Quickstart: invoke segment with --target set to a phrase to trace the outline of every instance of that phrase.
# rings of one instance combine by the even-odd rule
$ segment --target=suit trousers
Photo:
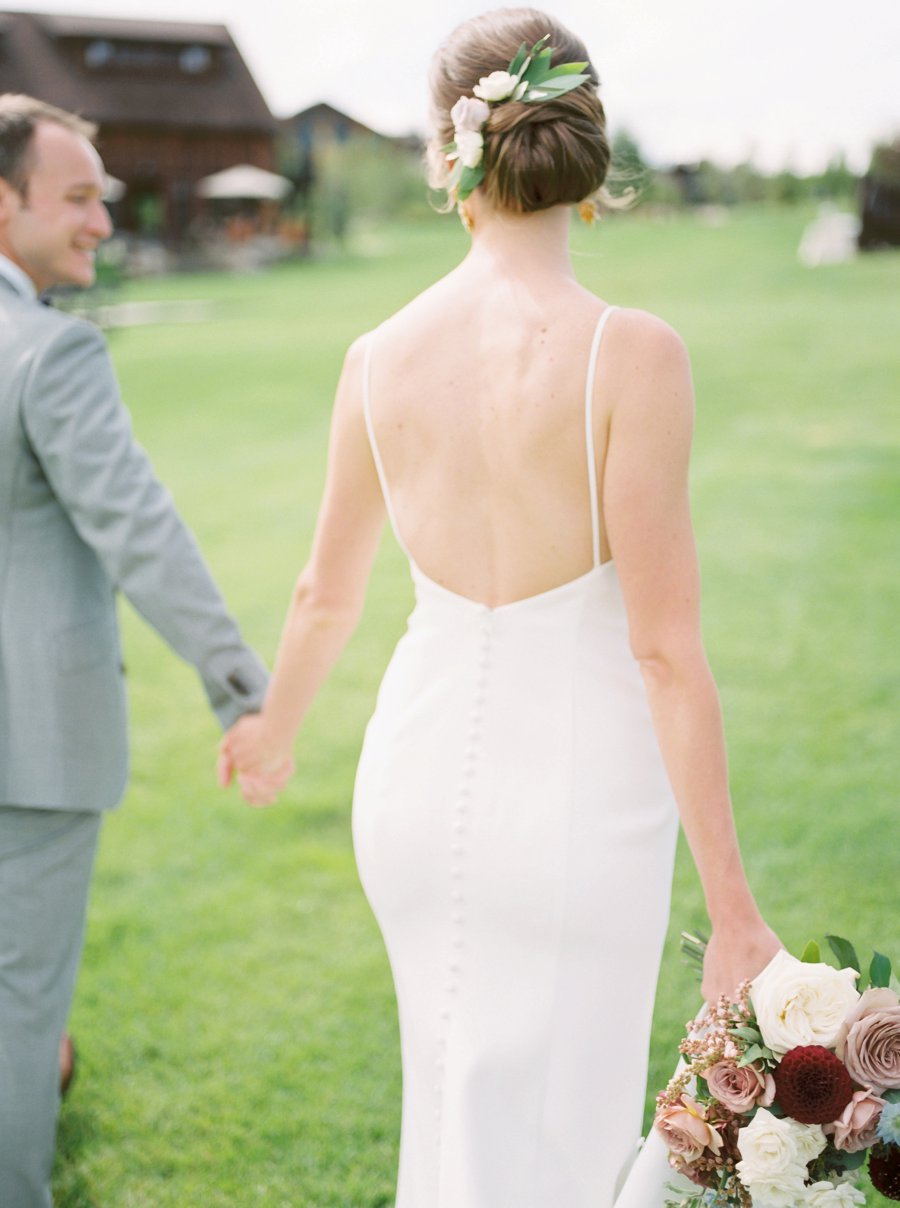
[[[51,1208],[51,1182],[59,1101],[59,1043],[66,1023],[82,949],[87,900],[101,820],[101,814],[0,806],[0,1208]]]

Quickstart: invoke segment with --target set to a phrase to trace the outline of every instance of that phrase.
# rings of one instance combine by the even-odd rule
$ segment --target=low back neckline
[[[592,540],[592,565],[589,570],[559,584],[529,595],[495,605],[488,604],[448,588],[423,571],[402,538],[373,424],[370,386],[372,353],[378,328],[369,333],[365,340],[363,372],[363,410],[368,437],[390,524],[396,540],[409,562],[414,577],[450,598],[479,610],[493,614],[522,605],[550,598],[578,585],[589,581],[612,566],[612,559],[601,563],[598,491],[593,429],[593,399],[596,376],[596,365],[604,331],[610,315],[618,307],[607,305],[600,316],[595,327],[589,352],[585,386],[585,438]]]
[[[591,583],[613,573],[615,569],[613,559],[607,560],[572,578],[538,592],[496,604],[489,604],[465,595],[445,586],[425,573],[413,559],[408,558],[415,582],[425,584],[428,588],[458,604],[484,614],[496,615],[530,605],[548,604],[580,587],[586,587]]]

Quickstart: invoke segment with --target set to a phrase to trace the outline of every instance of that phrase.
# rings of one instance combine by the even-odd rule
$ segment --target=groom
[[[74,116],[25,96],[0,95],[0,1203],[3,1208],[49,1208],[59,1088],[58,1055],[80,956],[88,887],[102,812],[118,804],[127,778],[126,706],[115,605],[118,587],[176,652],[197,668],[216,716],[224,726],[261,705],[266,678],[263,666],[243,642],[189,532],[132,434],[102,336],[91,325],[42,306],[38,295],[55,284],[90,286],[94,279],[94,252],[112,229],[103,203],[106,175],[92,143],[94,128]]]

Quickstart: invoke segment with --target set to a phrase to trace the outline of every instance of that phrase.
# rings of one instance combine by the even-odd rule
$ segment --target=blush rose
[[[729,1110],[739,1114],[748,1111],[755,1105],[767,1108],[774,1101],[775,1085],[772,1075],[753,1064],[741,1067],[730,1061],[721,1061],[709,1069],[704,1075],[712,1095]]]
[[[678,1103],[661,1109],[657,1112],[654,1124],[671,1152],[678,1155],[686,1162],[695,1161],[706,1148],[718,1155],[722,1145],[722,1139],[718,1131],[707,1122],[705,1109],[687,1094],[681,1096]]]
[[[865,991],[848,1015],[837,1041],[837,1051],[857,1085],[870,1087],[875,1090],[900,1089],[900,1000],[892,990],[884,988],[871,988]]]
[[[846,1152],[857,1152],[869,1148],[877,1140],[877,1129],[880,1116],[886,1101],[866,1089],[855,1091],[851,1100],[837,1121],[823,1126],[824,1134],[831,1136],[835,1147]]]

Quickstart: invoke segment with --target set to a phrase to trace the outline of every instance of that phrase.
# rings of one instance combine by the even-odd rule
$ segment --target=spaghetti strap
[[[413,560],[400,534],[384,468],[374,430],[371,409],[371,395],[370,384],[372,351],[376,334],[374,331],[369,333],[365,340],[363,373],[363,409],[368,437],[388,516],[394,535],[401,549],[412,563]]]
[[[600,564],[600,531],[598,505],[598,492],[593,425],[593,401],[597,359],[605,326],[610,315],[617,307],[608,305],[600,317],[594,333],[589,358],[586,382],[585,405],[585,427],[591,516],[593,565],[596,569]]]

